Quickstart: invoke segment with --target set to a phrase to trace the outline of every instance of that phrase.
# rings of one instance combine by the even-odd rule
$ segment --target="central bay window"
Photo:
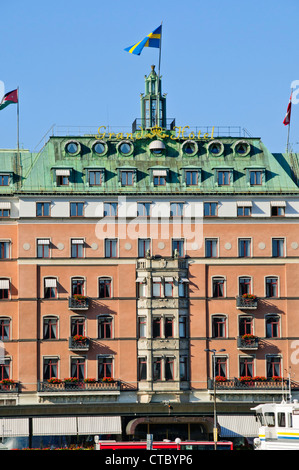
[[[58,327],[58,321],[57,317],[45,317],[43,320],[43,339],[57,339]]]
[[[153,360],[153,381],[158,381],[162,380],[162,358],[160,357],[154,357]]]
[[[212,317],[212,337],[217,338],[222,338],[226,337],[226,317],[222,315],[216,315]]]
[[[71,242],[71,257],[74,258],[83,258],[84,256],[84,240],[82,239],[72,239]]]
[[[49,258],[50,256],[50,240],[48,239],[38,239],[37,242],[37,258]]]
[[[249,316],[242,316],[240,317],[239,318],[239,335],[242,336],[245,334],[252,334],[253,330],[253,318]]]
[[[276,277],[267,277],[266,280],[266,297],[278,297],[278,278]]]
[[[272,379],[270,378],[276,377],[280,377],[281,375],[281,357],[279,356],[267,356],[266,360],[267,364],[267,378]]]
[[[254,376],[254,361],[252,357],[240,357],[239,362],[240,377],[245,377],[243,376],[252,377]]]
[[[138,338],[145,338],[147,334],[147,321],[145,316],[139,316],[138,319]]]
[[[57,279],[55,278],[45,278],[44,281],[44,298],[46,299],[57,298]]]
[[[241,296],[244,294],[251,294],[251,278],[249,277],[240,277],[239,280],[239,295]]]
[[[9,318],[3,317],[5,318],[0,318],[0,340],[2,341],[9,340],[10,338],[10,325],[11,321]]]
[[[145,238],[147,239],[138,239],[138,257],[143,258],[145,258],[147,253],[149,253],[150,255],[151,249],[151,239],[149,238]]]
[[[158,356],[153,358],[153,381],[159,381],[166,380],[164,381],[173,380],[174,378],[174,364],[175,358],[171,356],[167,357],[162,357]]]
[[[213,277],[212,280],[212,296],[215,298],[219,298],[224,297],[224,287],[225,279],[222,277]]]
[[[105,242],[105,257],[108,258],[116,258],[117,256],[117,239],[106,239]]]
[[[71,290],[72,296],[77,295],[85,295],[85,282],[84,278],[72,278],[71,281]]]
[[[112,292],[111,288],[112,286],[112,282],[111,278],[105,277],[101,277],[103,278],[99,278],[99,298],[111,298],[112,296]]]
[[[99,379],[108,378],[113,378],[113,357],[111,356],[100,356],[98,359],[98,377]]]
[[[280,319],[279,315],[273,314],[268,314],[265,319],[266,325],[266,337],[269,338],[276,338],[280,337]]]
[[[186,338],[187,336],[187,316],[185,315],[180,315],[179,318],[179,338]]]
[[[164,293],[165,297],[173,297],[173,278],[171,277],[165,277],[164,282]]]
[[[160,317],[155,317],[153,318],[152,329],[152,337],[155,338],[161,338],[162,336],[162,318]]]
[[[146,380],[147,378],[147,358],[145,357],[138,357],[138,380]]]
[[[162,295],[162,281],[161,277],[153,277],[152,282],[152,296],[155,297],[161,297]]]
[[[184,381],[187,380],[188,380],[188,356],[186,355],[180,355],[180,364],[179,368],[180,376],[180,380]]]
[[[72,337],[76,335],[85,335],[85,318],[83,317],[72,317],[71,320],[71,335]]]
[[[44,358],[43,363],[43,380],[48,380],[54,378],[58,378],[58,358],[52,357],[50,358]]]
[[[111,339],[112,337],[112,324],[113,320],[112,316],[106,315],[101,315],[98,319],[98,338],[103,339]]]
[[[165,360],[165,380],[173,380],[174,378],[174,357],[166,357]]]
[[[74,378],[78,379],[80,381],[84,380],[85,376],[85,365],[86,361],[85,357],[72,357],[71,360],[71,377]]]

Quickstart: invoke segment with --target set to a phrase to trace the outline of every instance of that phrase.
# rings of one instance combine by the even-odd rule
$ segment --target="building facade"
[[[241,436],[254,437],[254,431],[238,432],[238,426],[248,419],[248,428],[252,427],[250,407],[257,403],[298,396],[299,371],[297,353],[299,334],[298,308],[299,198],[297,154],[272,154],[258,138],[214,127],[204,129],[179,126],[166,116],[166,99],[161,89],[161,80],[153,68],[145,79],[145,93],[141,95],[141,118],[134,121],[131,132],[111,131],[103,125],[93,134],[52,135],[39,152],[0,150],[0,337],[2,348],[0,371],[0,407],[5,438],[22,437],[31,443],[35,436],[80,436],[97,435],[119,439],[143,439],[151,432],[155,438],[208,439],[212,431],[214,394],[216,388],[218,417],[223,437]]]

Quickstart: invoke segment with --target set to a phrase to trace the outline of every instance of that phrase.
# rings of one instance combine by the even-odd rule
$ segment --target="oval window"
[[[70,154],[74,155],[74,154],[78,153],[79,149],[79,144],[76,142],[70,142],[68,143],[67,143],[66,147],[66,151]]]
[[[104,143],[100,142],[96,143],[93,147],[94,152],[99,155],[101,155],[105,153],[106,148]]]
[[[186,141],[183,145],[182,150],[183,148],[183,152],[187,155],[193,155],[198,151],[198,147],[196,142],[192,141]]]
[[[119,150],[122,154],[127,155],[132,151],[132,145],[128,142],[121,142],[119,146]]]
[[[218,156],[223,153],[224,148],[223,144],[220,142],[211,142],[208,147],[209,153],[213,155]]]
[[[238,153],[240,155],[244,156],[248,154],[250,150],[250,145],[246,142],[240,142],[236,144],[235,149],[236,153]]]

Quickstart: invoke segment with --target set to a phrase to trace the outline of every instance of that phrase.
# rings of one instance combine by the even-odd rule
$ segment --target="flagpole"
[[[287,147],[286,149],[288,155],[289,152],[289,143],[290,131],[290,127],[291,119],[289,119],[288,129],[287,142]],[[291,89],[291,96],[290,100],[291,102],[292,98],[293,89]]]
[[[157,113],[156,120],[156,125],[160,127],[160,76],[161,58],[161,54],[162,36],[162,21],[161,23],[161,33],[160,37],[159,54],[158,76],[158,81],[157,100],[157,104],[156,109]]]
[[[18,159],[19,157],[19,86],[17,89],[17,145]]]

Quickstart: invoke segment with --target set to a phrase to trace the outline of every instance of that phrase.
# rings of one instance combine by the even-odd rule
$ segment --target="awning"
[[[45,287],[57,287],[57,281],[56,279],[52,279],[46,278],[45,281]]]
[[[174,424],[172,425],[179,424],[185,424],[192,423],[202,425],[205,429],[207,433],[213,433],[213,418],[209,417],[191,417],[193,416],[188,417],[184,416],[185,417],[181,417],[175,416],[177,417],[142,417],[134,419],[129,422],[126,427],[126,435],[134,435],[136,428],[139,424]]]
[[[174,278],[173,280],[173,277],[166,277],[164,278],[165,282],[173,282]]]
[[[153,282],[160,283],[162,281],[161,277],[153,277],[152,280]]]
[[[72,239],[72,243],[75,244],[84,244],[84,240],[82,239]]]
[[[237,206],[240,207],[252,207],[252,201],[237,201]]]
[[[136,283],[145,283],[146,279],[145,277],[139,277],[136,279]]]
[[[80,417],[43,417],[33,418],[32,426],[33,428],[33,435],[37,436],[50,435],[85,435],[96,434],[94,435],[103,434],[121,434],[121,420],[120,416],[103,416],[99,417],[95,416],[90,416],[84,417],[78,416]]]
[[[161,169],[163,170],[153,170],[153,176],[167,176],[167,170],[165,169]]]
[[[26,418],[1,418],[0,420],[0,424],[1,434],[4,437],[24,437],[29,436],[29,420]]]
[[[255,415],[224,415],[218,414],[217,416],[219,425],[222,427],[220,432],[221,438],[237,437],[241,436],[244,437],[258,437],[259,433],[259,424],[256,422]]]
[[[0,209],[10,209],[11,207],[11,203],[9,202],[0,202]]]
[[[50,240],[48,239],[38,239],[38,245],[48,245],[50,244]]]
[[[189,279],[185,278],[180,278],[180,282],[183,283],[189,283]]]
[[[271,203],[270,203],[272,207],[284,207],[286,206],[286,202],[284,201],[271,201]]]
[[[70,174],[70,169],[56,169],[56,176],[69,176]]]
[[[0,282],[0,289],[9,289],[9,280],[7,279],[1,279]]]

